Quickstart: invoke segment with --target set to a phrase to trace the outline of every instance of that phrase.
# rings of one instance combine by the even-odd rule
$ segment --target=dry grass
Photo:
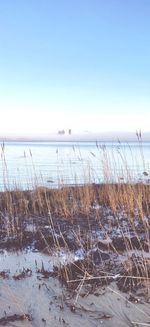
[[[0,217],[1,225],[6,231],[8,236],[11,235],[16,235],[24,219],[32,216],[36,217],[47,218],[47,219],[52,227],[52,219],[50,222],[49,217],[52,217],[53,220],[58,217],[73,221],[75,218],[87,219],[87,223],[89,223],[89,219],[95,218],[101,221],[101,207],[106,208],[110,208],[112,213],[116,218],[116,223],[118,223],[118,216],[122,211],[132,226],[136,230],[134,222],[138,219],[145,233],[145,241],[150,248],[149,235],[150,200],[150,185],[142,183],[133,183],[128,167],[128,163],[124,153],[120,152],[119,154],[121,158],[125,174],[117,183],[109,183],[112,179],[112,172],[114,172],[116,164],[114,154],[110,157],[105,147],[102,149],[102,163],[104,179],[104,183],[100,184],[92,183],[90,171],[89,168],[88,178],[86,176],[86,183],[80,187],[77,183],[75,186],[65,186],[62,184],[59,188],[51,189],[44,187],[35,187],[34,189],[24,191],[16,188],[12,191],[8,188],[9,182],[7,168],[7,163],[5,157],[5,148],[3,144],[2,149],[2,156],[4,181],[5,191],[0,193]],[[139,146],[143,164],[143,174],[147,175],[147,172],[144,170],[145,164],[141,140],[141,136],[138,134]],[[142,267],[144,267],[140,276],[148,276],[146,270],[148,265],[144,263]],[[125,239],[127,251],[133,250],[129,240],[128,243]],[[65,271],[67,275],[72,273]],[[85,273],[85,269],[83,269],[83,276]],[[90,154],[94,157],[94,152]],[[34,172],[36,171],[33,163]],[[130,273],[133,274],[132,268]],[[33,162],[32,153],[31,155],[32,160]],[[138,231],[137,233],[137,240],[138,238]]]
[[[16,187],[15,186],[12,192],[9,183],[9,177],[5,155],[5,145],[2,143],[1,150],[1,158],[3,170],[3,182],[5,191],[0,193],[0,212],[14,218],[22,216],[27,216],[31,214],[38,215],[46,215],[50,212],[53,216],[60,216],[68,219],[72,219],[76,216],[82,215],[87,217],[91,214],[93,205],[101,205],[110,207],[115,214],[118,210],[124,210],[127,214],[129,218],[134,220],[134,216],[138,214],[143,221],[145,216],[149,216],[150,210],[150,186],[143,183],[133,183],[133,181],[125,152],[118,147],[117,151],[122,170],[122,177],[118,176],[116,168],[119,164],[116,160],[114,151],[112,146],[112,152],[106,150],[107,148],[96,143],[96,147],[99,155],[97,159],[101,161],[101,165],[103,173],[103,184],[93,183],[92,173],[92,167],[89,161],[85,171],[83,165],[83,172],[85,183],[81,186],[78,185],[79,180],[73,187],[63,185],[63,177],[58,189],[50,189],[46,187],[38,187],[35,164],[30,149],[30,154],[35,183],[33,183],[33,189],[30,191],[24,191]],[[139,159],[143,164],[143,176],[150,175],[146,170],[144,156],[142,145],[142,137],[140,131],[136,133],[139,146]],[[77,149],[82,160],[82,153],[78,147]],[[89,155],[96,156],[94,152],[90,152]],[[111,182],[115,180],[119,182]],[[120,145],[119,140],[117,145]]]
[[[39,187],[34,190],[28,191],[17,190],[1,192],[0,195],[0,212],[7,214],[12,217],[21,216],[27,216],[31,214],[40,215],[46,215],[50,212],[54,215],[63,217],[68,219],[80,215],[85,215],[86,217],[93,212],[93,205],[103,205],[111,208],[114,213],[121,209],[127,213],[129,218],[134,220],[134,216],[138,214],[142,221],[145,216],[149,216],[150,212],[150,185],[138,184],[104,184],[100,185],[92,184],[91,185],[68,187],[63,187],[59,189],[50,189],[43,187]]]

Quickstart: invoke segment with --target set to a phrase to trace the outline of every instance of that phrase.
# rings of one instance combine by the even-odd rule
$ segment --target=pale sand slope
[[[120,327],[133,326],[150,326],[150,303],[142,303],[135,304],[127,302],[126,298],[129,298],[129,295],[119,292],[114,282],[105,288],[100,287],[97,289],[95,294],[88,294],[88,286],[82,287],[79,294],[74,294],[74,296],[61,285],[58,280],[53,278],[45,279],[38,279],[36,275],[20,280],[6,279],[0,279],[1,286],[0,289],[0,318],[4,317],[5,315],[10,316],[17,313],[20,314],[31,314],[33,318],[32,322],[26,321],[15,321],[4,326],[29,327],[31,326],[36,327],[47,326],[51,327],[62,326],[79,327],[106,326],[111,327],[116,326]],[[147,325],[143,325],[144,322]]]

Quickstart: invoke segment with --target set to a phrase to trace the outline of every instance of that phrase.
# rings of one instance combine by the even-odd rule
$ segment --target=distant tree
[[[65,130],[59,130],[58,133],[60,135],[64,135],[65,134]]]
[[[70,128],[68,131],[68,132],[70,136],[72,132]]]

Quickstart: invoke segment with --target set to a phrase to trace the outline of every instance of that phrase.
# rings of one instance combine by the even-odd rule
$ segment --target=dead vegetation
[[[118,176],[118,183],[111,183],[112,177],[112,171],[115,175],[115,167],[116,163],[112,153],[112,159],[104,146],[102,150],[102,163],[104,179],[104,184],[93,183],[89,170],[88,177],[84,185],[67,186],[60,184],[58,188],[36,187],[31,190],[24,191],[16,188],[12,191],[6,186],[5,191],[0,193],[0,220],[1,228],[0,239],[2,248],[6,237],[7,245],[16,243],[19,246],[23,245],[28,246],[34,239],[34,245],[37,249],[51,253],[51,248],[59,249],[63,248],[74,251],[79,248],[82,249],[85,255],[84,259],[61,267],[56,273],[62,282],[74,288],[84,281],[96,285],[102,285],[107,284],[113,280],[117,280],[119,289],[130,291],[143,284],[149,289],[148,283],[150,276],[150,272],[149,261],[141,254],[139,258],[137,253],[134,260],[130,252],[138,250],[150,253],[150,229],[149,225],[150,217],[150,185],[142,182],[133,183],[125,156],[121,151],[119,153],[124,169],[125,176]],[[127,263],[120,267],[117,261],[114,265],[112,253],[117,255],[126,251],[128,258]],[[5,159],[4,146],[2,149],[2,157],[4,173],[4,184],[8,186],[7,164]],[[143,160],[143,176],[148,177],[150,173],[145,170],[145,166],[140,137],[139,138],[139,144],[141,153]],[[36,232],[29,232],[25,229],[28,223],[36,226]],[[27,277],[29,272],[24,271],[15,278]],[[41,272],[47,279],[50,275],[44,269]],[[99,231],[99,238],[92,234]],[[100,149],[98,143],[96,148]],[[96,156],[92,152],[91,156]],[[72,233],[68,234],[71,229]],[[92,255],[89,254],[91,250]]]
[[[96,184],[79,186],[69,187],[63,187],[59,189],[51,189],[40,187],[34,190],[28,191],[17,190],[1,192],[0,195],[0,210],[1,220],[4,216],[9,218],[10,223],[9,227],[15,230],[18,226],[20,217],[26,217],[32,215],[48,216],[50,212],[51,215],[72,220],[74,218],[82,215],[87,218],[92,214],[95,206],[97,206],[96,212],[100,212],[98,206],[106,206],[112,209],[114,214],[119,210],[123,210],[131,220],[134,220],[135,215],[139,215],[142,220],[150,214],[150,185],[138,184],[104,184],[100,185]]]

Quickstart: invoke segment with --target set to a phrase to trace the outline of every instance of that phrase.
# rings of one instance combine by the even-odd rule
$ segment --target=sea
[[[80,185],[92,183],[100,184],[101,183],[120,183],[129,182],[150,183],[150,142],[75,142],[44,142],[32,141],[28,142],[22,141],[0,142],[0,190],[13,189],[33,189],[40,186],[51,188],[56,188],[68,185]]]

